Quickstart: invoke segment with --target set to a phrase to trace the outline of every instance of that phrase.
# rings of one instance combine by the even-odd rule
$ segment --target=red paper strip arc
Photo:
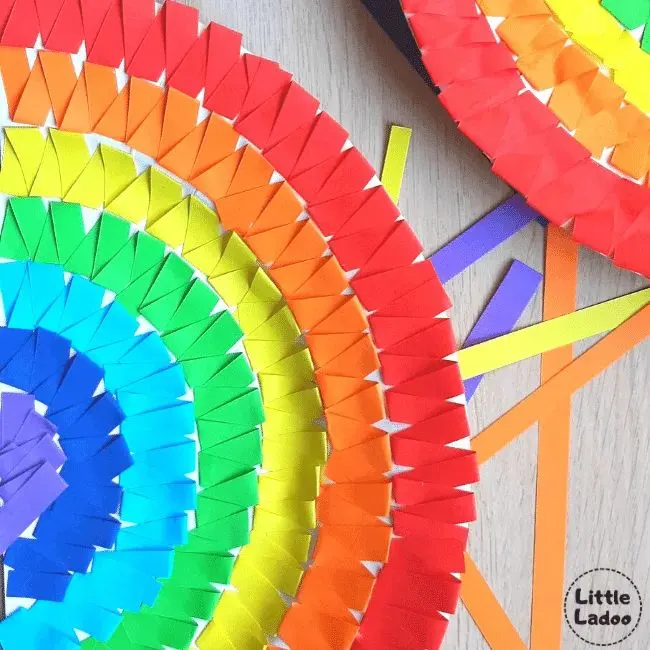
[[[494,172],[527,198],[528,203],[556,225],[563,226],[573,220],[572,235],[576,241],[612,258],[616,265],[650,277],[650,188],[620,176],[590,157],[590,152],[562,128],[553,112],[524,86],[511,52],[505,43],[497,41],[485,15],[478,13],[473,0],[400,0],[421,51],[424,64],[435,83],[441,87],[440,100],[457,122],[459,129],[479,146],[492,162]]]
[[[448,622],[438,611],[454,612],[460,583],[448,573],[462,570],[462,553],[467,542],[467,529],[461,525],[475,519],[474,495],[456,488],[478,480],[474,454],[443,446],[469,436],[464,407],[445,401],[462,391],[458,367],[442,359],[456,349],[449,319],[432,320],[451,306],[430,262],[413,263],[423,248],[382,187],[366,188],[374,175],[373,168],[355,147],[344,149],[349,133],[325,112],[319,112],[319,103],[275,63],[251,54],[241,54],[241,35],[214,23],[199,33],[197,10],[169,0],[156,15],[151,0],[17,0],[0,7],[1,45],[33,48],[40,33],[47,48],[74,54],[85,41],[89,62],[116,68],[125,59],[126,73],[156,82],[165,71],[168,86],[196,97],[203,90],[205,107],[234,121],[234,128],[254,144],[306,202],[306,209],[324,235],[333,237],[328,243],[345,270],[360,269],[351,284],[366,310],[373,312],[371,329],[379,346],[384,380],[393,387],[387,393],[387,411],[392,420],[410,425],[393,436],[393,451],[413,468],[393,478],[394,494],[405,496],[394,511],[394,533],[403,539],[391,546],[390,557],[379,577],[354,648],[431,648],[439,646]],[[286,615],[294,624],[319,615],[299,603]],[[350,536],[341,525],[342,545]]]

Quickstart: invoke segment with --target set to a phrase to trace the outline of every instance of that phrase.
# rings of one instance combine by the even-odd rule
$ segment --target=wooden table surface
[[[352,140],[378,169],[381,163],[389,124],[399,123],[415,129],[401,202],[402,211],[420,237],[427,253],[435,251],[509,194],[509,189],[492,174],[488,164],[475,147],[460,134],[428,88],[395,49],[358,0],[186,0],[200,9],[203,20],[215,20],[244,33],[244,45],[251,51],[278,61],[323,102],[323,106],[350,131]],[[650,482],[646,459],[650,457],[650,403],[648,389],[650,346],[646,341],[574,396],[566,575],[568,584],[583,571],[602,566],[618,569],[631,577],[650,604]],[[482,479],[478,492],[479,520],[472,528],[470,550],[525,642],[529,640],[537,431],[533,428],[482,467]],[[513,257],[542,270],[544,229],[534,224],[447,285],[454,302],[453,317],[458,337],[464,338]],[[484,381],[468,409],[474,434],[539,385],[539,361],[531,360],[492,374]],[[617,269],[599,255],[585,250],[580,253],[579,306],[586,306],[648,285],[641,278]],[[445,650],[481,650],[488,647],[463,607],[451,623]],[[646,613],[637,632],[616,648],[646,650],[650,637],[650,616]],[[578,640],[565,625],[563,650],[587,650],[592,647]],[[522,322],[535,322],[542,315],[539,295],[528,309]]]

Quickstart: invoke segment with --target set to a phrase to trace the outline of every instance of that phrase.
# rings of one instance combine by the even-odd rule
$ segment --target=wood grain
[[[459,132],[420,77],[413,71],[357,0],[194,0],[187,2],[200,9],[203,20],[215,20],[243,32],[247,49],[278,61],[323,102],[323,106],[350,131],[351,138],[376,167],[380,165],[389,124],[399,123],[415,129],[401,202],[402,210],[420,237],[427,252],[433,252],[506,196],[509,191],[490,171],[487,161]],[[568,584],[583,571],[600,566],[620,569],[632,578],[650,606],[650,479],[646,467],[650,454],[649,345],[646,341],[574,397],[566,574]],[[525,641],[529,639],[537,430],[529,430],[484,467],[478,492],[480,521],[473,527],[470,548],[473,556]],[[513,256],[541,270],[543,265],[543,229],[535,224],[451,282],[448,287],[455,304],[453,316],[459,337],[464,338]],[[539,361],[531,360],[492,374],[484,381],[468,409],[474,433],[479,431],[534,388],[539,383]],[[586,306],[648,285],[641,278],[615,268],[598,254],[582,250],[580,256],[579,306]],[[484,650],[487,646],[466,612],[461,610],[452,621],[445,650]],[[646,650],[650,636],[650,615],[646,615],[632,638],[617,647],[623,650]],[[593,647],[577,640],[564,625],[563,650],[588,650]],[[532,322],[542,316],[539,296],[525,313],[524,322]]]

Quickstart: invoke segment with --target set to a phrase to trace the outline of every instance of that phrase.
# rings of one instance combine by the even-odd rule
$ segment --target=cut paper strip
[[[472,448],[476,451],[479,463],[485,462],[510,441],[535,423],[547,409],[553,409],[557,395],[572,394],[608,367],[628,351],[650,336],[650,307],[646,306],[639,310],[621,325],[559,372],[503,416],[472,439]]]
[[[470,346],[505,335],[513,329],[529,303],[537,292],[543,276],[533,269],[516,260],[512,264],[468,336],[464,343],[464,347]],[[479,375],[465,381],[465,394],[468,401],[472,398],[483,377]]]
[[[650,289],[646,289],[522,329],[507,335],[459,351],[458,356],[462,376],[467,379],[477,376],[557,348],[613,330],[650,303]]]
[[[531,649],[536,650],[560,645],[563,625],[566,540],[567,533],[571,424],[571,397],[567,395],[556,399],[555,408],[548,411],[539,419],[538,430],[537,474],[535,516],[535,548],[533,566],[531,633]],[[550,226],[547,230],[543,318],[549,319],[573,312],[576,305],[578,274],[578,248],[565,231]],[[541,362],[541,382],[545,383],[573,361],[572,345],[544,353]]]
[[[431,256],[430,260],[436,270],[441,281],[445,283],[455,277],[495,248],[507,240],[539,217],[538,213],[528,206],[523,198],[519,195],[515,195],[483,217],[460,235]]]
[[[381,177],[381,181],[392,200],[397,204],[400,197],[403,179],[406,166],[412,133],[411,129],[399,126],[393,125],[391,129]]]
[[[511,650],[526,650],[526,645],[498,602],[493,592],[483,578],[470,556],[465,555],[465,567],[466,575],[461,588],[461,597],[464,603],[485,639],[491,648],[501,648]]]

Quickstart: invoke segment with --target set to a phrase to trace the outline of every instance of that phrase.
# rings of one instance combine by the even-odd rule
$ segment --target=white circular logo
[[[584,573],[574,580],[566,592],[564,603],[564,612],[565,618],[572,632],[583,641],[595,646],[612,646],[620,643],[629,637],[636,629],[641,619],[643,606],[640,592],[632,580],[624,574],[614,569],[598,568]]]

